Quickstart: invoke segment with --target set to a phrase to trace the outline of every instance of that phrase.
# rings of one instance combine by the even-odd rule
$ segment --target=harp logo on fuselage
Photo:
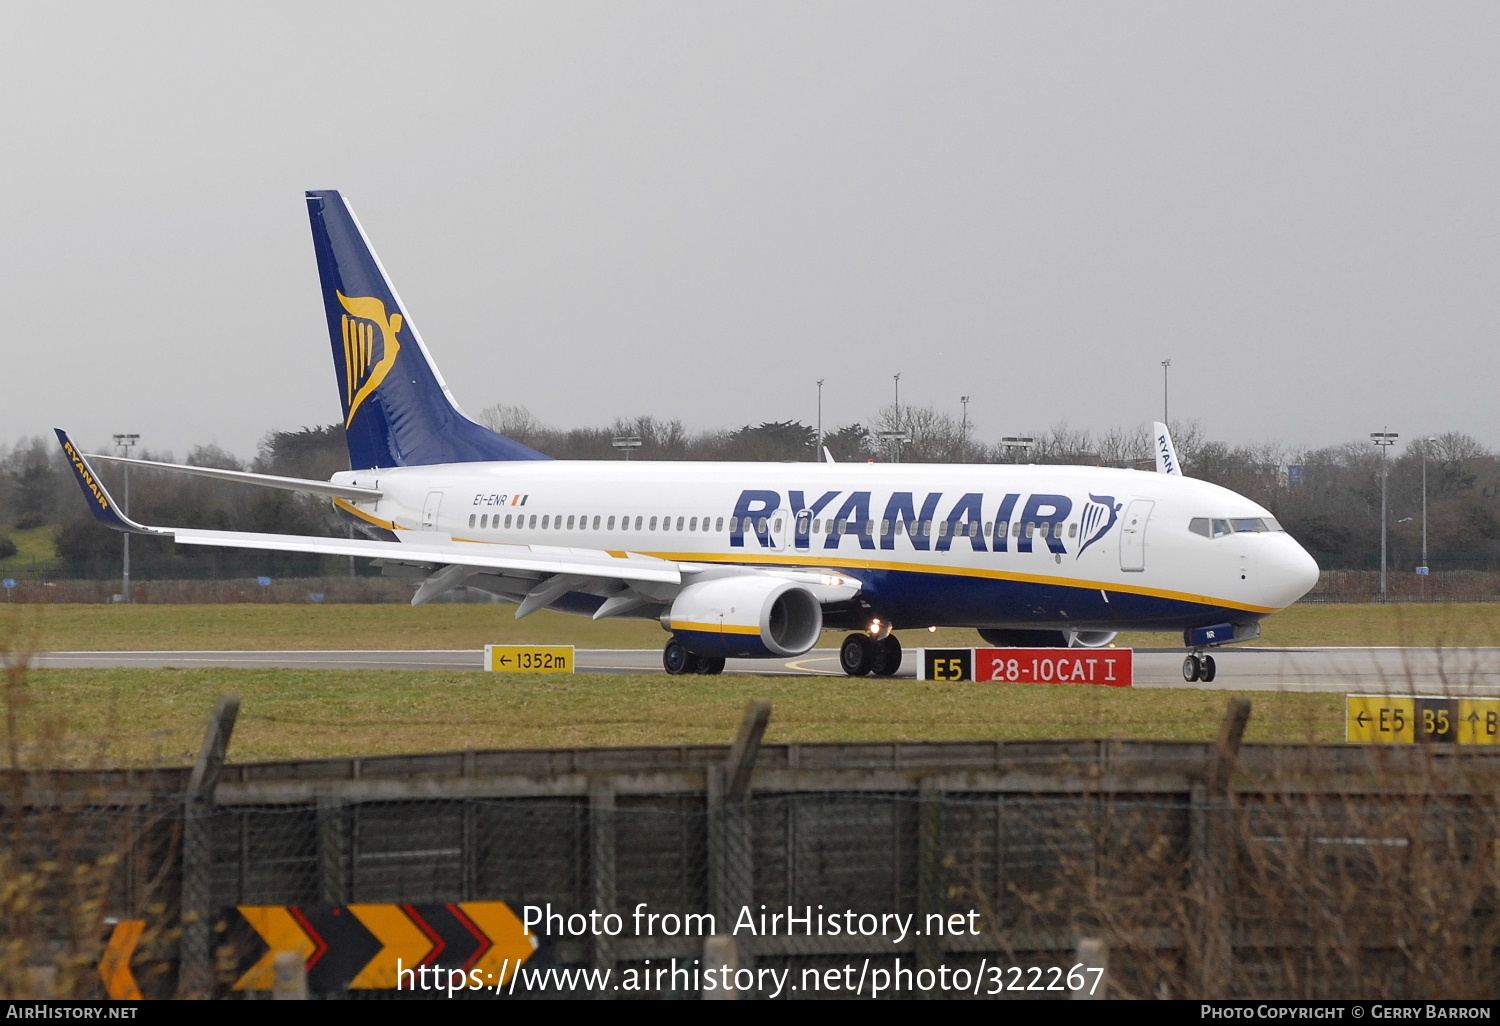
[[[347,297],[339,291],[337,298],[346,311],[342,318],[344,369],[342,384],[346,410],[346,429],[351,426],[359,408],[387,377],[395,363],[401,347],[398,336],[403,324],[403,316],[398,312],[387,315],[384,303],[376,297]]]

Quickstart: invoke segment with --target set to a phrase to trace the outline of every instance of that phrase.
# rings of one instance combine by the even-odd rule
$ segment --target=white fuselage
[[[1087,467],[992,465],[527,461],[455,464],[347,472],[335,475],[334,482],[380,489],[378,502],[337,502],[344,512],[375,528],[396,532],[439,532],[461,542],[574,548],[639,553],[681,562],[828,569],[856,577],[864,584],[854,618],[877,615],[898,626],[1047,626],[1169,630],[1229,619],[1253,621],[1295,602],[1317,582],[1317,564],[1290,536],[1278,529],[1210,537],[1190,530],[1191,521],[1271,518],[1269,511],[1232,491],[1202,481],[1156,473]]]

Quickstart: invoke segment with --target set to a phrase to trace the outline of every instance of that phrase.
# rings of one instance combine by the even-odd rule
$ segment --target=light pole
[[[822,421],[821,398],[825,379],[817,379],[817,445],[815,455],[815,460],[820,462],[824,459],[823,452],[823,430]]]
[[[1171,363],[1171,359],[1169,358],[1161,362],[1163,368],[1164,384],[1164,400],[1163,423],[1169,425],[1168,414],[1168,373]]]
[[[1423,440],[1422,448],[1422,559],[1418,573],[1424,577],[1423,590],[1425,598],[1425,576],[1429,574],[1428,561],[1427,468],[1428,447],[1437,440],[1430,437]]]
[[[894,462],[899,463],[901,441],[906,440],[902,428],[899,403],[899,387],[900,373],[893,374],[894,384],[895,432],[881,433],[892,439],[895,453]]]
[[[1387,599],[1387,470],[1386,453],[1389,447],[1395,444],[1399,434],[1383,431],[1370,434],[1372,443],[1380,447],[1381,459],[1381,544],[1380,591],[1382,602]]]
[[[960,397],[963,412],[962,415],[961,435],[966,441],[967,437],[967,408],[971,396],[965,395]]]
[[[130,555],[130,532],[122,532],[123,538],[122,589],[122,601],[128,604],[131,600]],[[121,433],[112,435],[119,456],[128,458],[130,451],[136,444],[140,434],[129,434]],[[129,516],[129,464],[123,464],[123,514]]]

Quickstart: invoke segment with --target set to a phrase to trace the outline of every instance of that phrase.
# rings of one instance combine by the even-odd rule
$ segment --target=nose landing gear
[[[1195,651],[1185,658],[1182,670],[1184,680],[1188,682],[1212,682],[1216,675],[1216,663],[1214,657]]]

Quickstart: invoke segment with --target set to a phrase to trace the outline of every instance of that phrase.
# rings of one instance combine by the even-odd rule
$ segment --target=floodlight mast
[[[126,603],[131,602],[130,547],[130,531],[122,532],[123,539],[122,582],[121,600]],[[137,443],[140,436],[136,433],[117,433],[112,436],[117,450],[117,455],[128,458],[131,450]],[[129,464],[124,464],[123,468],[122,511],[125,515],[129,516]]]
[[[1380,572],[1380,593],[1382,602],[1387,601],[1387,461],[1386,457],[1387,449],[1396,443],[1399,434],[1383,431],[1370,433],[1372,443],[1380,447],[1381,459],[1381,549]]]

